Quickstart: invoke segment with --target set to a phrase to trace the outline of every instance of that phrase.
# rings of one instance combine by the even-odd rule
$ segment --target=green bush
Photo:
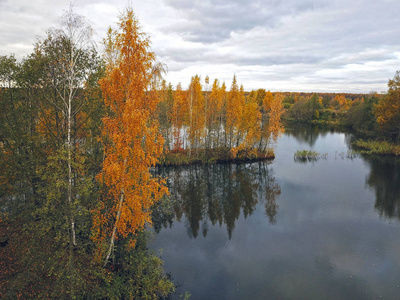
[[[364,154],[371,154],[388,155],[392,155],[399,156],[400,154],[400,145],[392,143],[386,142],[388,141],[365,140],[357,140],[357,141],[353,143],[353,145],[361,149],[358,151]]]

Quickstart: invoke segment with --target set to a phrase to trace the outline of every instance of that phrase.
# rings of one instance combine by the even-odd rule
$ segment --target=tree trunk
[[[72,172],[72,145],[71,134],[72,112],[72,90],[70,90],[70,95],[68,101],[68,117],[67,124],[68,128],[67,137],[67,141],[68,163],[68,193],[67,191],[68,202],[70,209],[70,215],[71,229],[72,241],[73,245],[76,245],[76,237],[74,219],[72,209],[73,211],[72,198],[72,187],[73,183]]]
[[[117,228],[121,213],[123,201],[124,201],[124,190],[122,190],[119,203],[116,220],[114,225],[109,248],[105,259],[104,266],[104,268],[107,264],[112,252],[112,250],[114,246],[116,235]]]
[[[111,255],[113,247],[115,242],[118,225],[121,214],[123,202],[124,202],[124,188],[125,180],[123,176],[122,181],[122,187],[118,209],[115,223],[114,224],[112,235],[111,237],[109,249],[108,249],[104,264],[104,268],[106,266]],[[126,170],[127,161],[127,157],[125,157],[124,162],[124,170]]]

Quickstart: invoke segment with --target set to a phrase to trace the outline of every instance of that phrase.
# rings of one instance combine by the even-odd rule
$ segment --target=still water
[[[188,291],[194,299],[400,299],[400,162],[392,158],[376,158],[356,156],[349,152],[352,135],[310,127],[288,128],[275,147],[275,161],[237,165],[233,164],[171,168],[160,171],[167,176],[171,194],[171,203],[165,204],[154,213],[154,229],[156,233],[151,249],[161,249],[166,271],[170,273],[175,283],[179,285],[175,299],[182,299],[178,296]],[[317,161],[298,162],[294,160],[295,150],[311,150],[328,155]]]

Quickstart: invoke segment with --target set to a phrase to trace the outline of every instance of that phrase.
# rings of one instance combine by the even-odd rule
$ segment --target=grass
[[[294,156],[295,161],[304,161],[302,162],[309,161],[316,161],[320,159],[321,158],[326,158],[327,156],[327,154],[320,154],[320,153],[309,150],[297,150]]]
[[[338,154],[342,159],[346,158],[351,160],[356,158],[359,157],[360,152],[353,150],[349,150],[346,152],[342,152]]]
[[[357,151],[363,154],[372,155],[374,154],[379,155],[388,155],[399,156],[400,154],[400,146],[399,144],[391,143],[386,141],[368,140],[358,140],[353,143],[354,147],[361,148]]]

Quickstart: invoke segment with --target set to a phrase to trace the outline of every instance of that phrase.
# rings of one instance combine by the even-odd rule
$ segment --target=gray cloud
[[[198,51],[184,47],[176,51],[170,51],[172,61],[211,64],[216,63],[222,67],[232,64],[236,66],[240,76],[241,67],[249,66],[269,67],[269,80],[273,82],[282,80],[283,73],[286,77],[288,85],[302,86],[307,89],[319,82],[323,84],[329,83],[329,87],[336,83],[348,91],[367,92],[369,82],[371,89],[385,90],[388,77],[393,75],[400,62],[399,51],[399,42],[395,37],[399,35],[400,21],[396,14],[400,7],[400,3],[393,1],[354,1],[350,3],[344,1],[320,2],[316,5],[316,1],[262,2],[253,1],[249,3],[237,1],[232,2],[220,1],[216,3],[203,2],[196,4],[171,0],[166,3],[181,13],[181,22],[167,26],[166,33],[179,33],[183,41],[196,43],[204,48]],[[356,80],[364,77],[373,77],[367,80]],[[253,83],[263,81],[260,76]],[[245,73],[246,78],[252,77]]]
[[[166,3],[181,13],[181,15],[185,22],[178,25],[170,25],[165,27],[165,32],[180,32],[184,31],[184,37],[191,41],[207,43],[211,43],[230,38],[231,32],[243,31],[247,31],[260,26],[273,28],[277,26],[283,17],[309,11],[325,5],[323,0],[319,2],[318,6],[312,1],[243,1],[238,0],[234,1],[228,1],[224,0],[216,1],[195,1],[173,0],[167,0]]]
[[[285,0],[253,1],[238,0],[196,1],[174,0],[149,0],[132,4],[145,32],[149,33],[153,43],[152,48],[161,61],[168,64],[169,73],[166,78],[175,85],[179,82],[186,86],[194,74],[214,76],[229,81],[235,73],[246,89],[265,88],[273,90],[319,90],[351,92],[368,92],[372,90],[385,91],[387,82],[400,67],[400,20],[398,16],[400,2],[396,0],[350,0]],[[48,28],[58,25],[58,18],[69,5],[70,0],[31,2],[20,0],[0,0],[0,55],[15,53],[19,59],[30,53],[36,36],[43,36]],[[108,26],[115,26],[119,13],[127,4],[125,0],[77,0],[75,4],[76,12],[86,16],[97,33],[96,38],[99,46]]]

